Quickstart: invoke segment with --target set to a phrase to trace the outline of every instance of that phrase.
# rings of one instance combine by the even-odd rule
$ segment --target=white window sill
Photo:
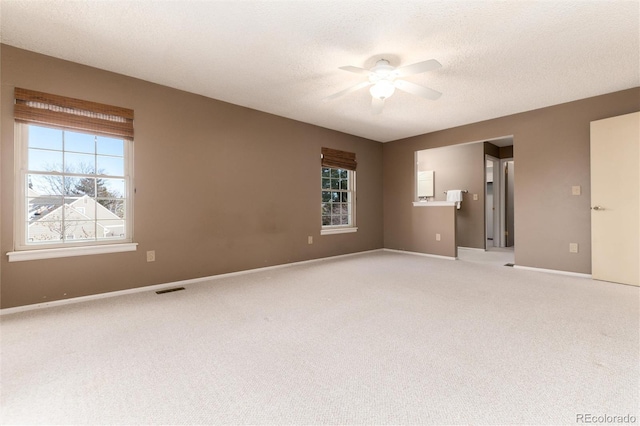
[[[7,254],[9,262],[25,261],[55,258],[69,257],[89,255],[133,251],[137,251],[137,243],[123,243],[121,244],[110,244],[90,246],[67,247],[63,248],[48,249],[28,250],[9,252]]]
[[[353,233],[357,232],[358,228],[356,227],[338,227],[336,228],[328,228],[322,229],[320,234],[323,235],[341,234],[346,233]]]

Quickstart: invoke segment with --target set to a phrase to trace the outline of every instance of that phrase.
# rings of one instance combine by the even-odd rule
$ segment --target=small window
[[[355,176],[357,164],[355,153],[323,147],[321,151],[321,235],[352,232],[356,232],[356,180]]]
[[[322,167],[321,171],[322,175],[321,180],[322,216],[322,233],[329,233],[352,232],[356,230],[355,225],[355,171],[336,168]]]

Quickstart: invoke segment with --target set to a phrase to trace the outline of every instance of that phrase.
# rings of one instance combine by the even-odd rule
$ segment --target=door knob
[[[606,210],[604,209],[606,208],[599,206],[595,206],[590,208],[593,210],[598,211]]]

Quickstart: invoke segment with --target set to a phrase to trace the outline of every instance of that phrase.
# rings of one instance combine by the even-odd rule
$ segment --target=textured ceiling
[[[383,142],[634,87],[640,86],[640,3],[634,0],[474,1],[327,1],[194,1],[108,0],[98,1],[0,0],[1,38],[2,43],[134,77],[270,113]],[[443,65],[441,69],[405,78],[443,93],[439,100],[431,101],[397,91],[386,103],[383,114],[372,116],[367,88],[327,102],[322,98],[363,81],[367,77],[337,69],[345,65],[370,68],[382,57],[396,67],[435,58]]]

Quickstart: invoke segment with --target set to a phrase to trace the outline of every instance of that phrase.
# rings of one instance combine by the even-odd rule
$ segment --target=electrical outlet
[[[476,201],[478,200],[478,194],[473,194],[473,200]]]
[[[436,233],[435,237],[436,241],[441,241],[441,234],[437,233]]]
[[[569,246],[569,252],[572,253],[578,253],[578,243],[570,243]]]
[[[576,196],[581,195],[581,186],[572,186],[572,195]]]
[[[151,250],[153,251],[147,251],[147,262],[154,262],[155,260],[155,250]]]
[[[312,236],[308,236],[308,243],[309,245],[313,244],[313,238]]]

